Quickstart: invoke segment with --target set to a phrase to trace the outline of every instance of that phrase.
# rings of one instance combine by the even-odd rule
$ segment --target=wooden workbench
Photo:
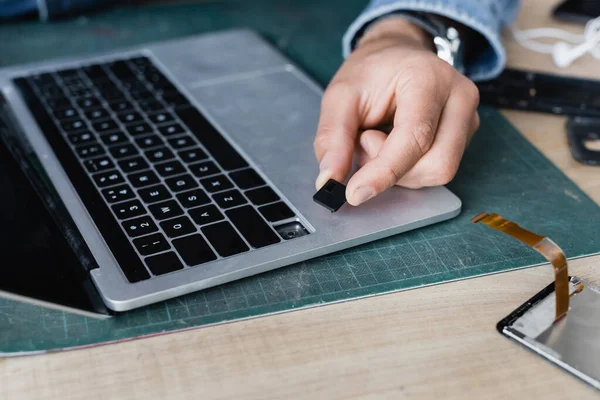
[[[533,268],[267,317],[97,348],[50,355],[0,360],[0,399],[225,399],[271,398],[276,399],[307,398],[347,399],[352,398],[430,398],[483,399],[504,398],[585,399],[600,394],[564,372],[498,334],[495,329],[495,323],[546,285],[553,275],[548,265]],[[582,166],[571,158],[564,133],[564,118],[530,113],[506,112],[507,117],[550,159],[596,201],[600,203],[600,168]],[[510,66],[556,71],[549,56],[535,54],[518,46],[506,35]],[[520,28],[557,25],[548,15],[554,1],[526,0],[518,22]],[[570,267],[572,274],[600,284],[600,255],[572,261]],[[573,64],[568,73],[600,79],[600,64],[590,56]],[[564,25],[570,29],[582,29],[576,26]]]

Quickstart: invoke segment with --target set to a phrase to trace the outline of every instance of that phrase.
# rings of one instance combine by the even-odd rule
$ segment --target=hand
[[[347,186],[346,196],[349,204],[358,205],[395,185],[411,188],[445,185],[453,179],[468,143],[479,126],[478,106],[479,94],[475,85],[432,51],[431,38],[419,27],[399,17],[382,21],[369,30],[339,70],[324,93],[318,130],[314,143],[315,154],[320,164],[320,173],[316,182],[317,190],[331,178],[344,182],[351,169],[354,153],[361,168],[352,176]],[[394,126],[388,135],[380,127],[390,123]]]

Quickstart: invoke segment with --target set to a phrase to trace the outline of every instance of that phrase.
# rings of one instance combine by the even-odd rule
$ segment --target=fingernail
[[[370,187],[366,186],[363,186],[354,191],[352,198],[348,200],[352,205],[357,206],[365,202],[371,198],[375,195],[375,191]]]

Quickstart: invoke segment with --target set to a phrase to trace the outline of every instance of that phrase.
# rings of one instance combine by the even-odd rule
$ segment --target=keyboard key
[[[134,72],[129,67],[127,63],[122,60],[120,60],[107,64],[107,69],[117,78],[123,80],[133,78],[135,78]]]
[[[122,223],[123,227],[127,233],[131,237],[136,237],[144,235],[158,231],[158,228],[153,220],[148,216],[143,216],[143,217],[132,219]]]
[[[76,148],[77,153],[80,158],[86,158],[101,155],[105,153],[104,148],[100,145],[98,143],[94,143],[89,145],[81,146]]]
[[[162,111],[164,110],[164,105],[160,102],[154,98],[150,98],[148,99],[138,99],[138,105],[141,110],[147,113],[151,112]]]
[[[192,189],[198,187],[198,185],[195,180],[191,175],[188,174],[171,178],[170,178],[165,181],[171,190],[177,192]]]
[[[188,166],[192,172],[196,177],[203,177],[216,174],[220,172],[217,166],[211,161],[202,162],[197,164],[190,165]]]
[[[182,94],[178,93],[170,92],[172,93],[163,93],[160,98],[168,105],[175,108],[180,107],[187,107],[191,106],[191,105],[187,99]]]
[[[136,142],[141,148],[145,149],[164,145],[164,142],[156,135],[152,135],[150,136],[146,136],[142,138],[139,138],[135,139]]]
[[[248,166],[247,162],[235,150],[196,109],[192,108],[176,109],[178,116],[214,158],[220,166],[227,170],[231,170],[243,168]]]
[[[54,77],[51,73],[43,73],[41,74],[33,75],[29,77],[29,80],[35,85],[39,87],[47,85],[56,85],[57,83]]]
[[[48,85],[41,88],[40,88],[42,96],[49,99],[53,98],[62,97],[65,95],[61,88],[57,86]]]
[[[55,111],[53,113],[55,117],[56,118],[60,120],[79,118],[79,114],[77,110],[73,108],[69,107],[69,108],[60,109]]]
[[[200,181],[206,190],[211,193],[217,192],[223,190],[232,189],[233,185],[229,179],[224,175],[218,175],[213,177],[204,179]]]
[[[138,188],[150,185],[153,185],[159,182],[159,179],[155,173],[150,170],[129,174],[127,177],[128,179],[135,188]]]
[[[172,200],[167,201],[151,205],[148,207],[153,216],[157,219],[160,220],[172,218],[183,214],[183,211],[176,201]]]
[[[64,81],[68,81],[70,79],[75,79],[79,78],[78,70],[73,68],[71,69],[67,69],[61,70],[56,72],[59,77]]]
[[[188,210],[189,214],[198,225],[203,225],[218,221],[225,219],[224,218],[223,214],[218,210],[216,206],[212,205],[202,207]]]
[[[163,112],[159,113],[151,114],[147,116],[151,122],[152,122],[157,125],[169,123],[174,121],[173,117],[170,113],[166,112]]]
[[[122,143],[127,143],[129,142],[128,138],[124,133],[120,132],[112,132],[114,133],[105,134],[100,137],[103,142],[108,146],[114,145]]]
[[[203,237],[197,234],[174,240],[173,242],[172,242],[175,248],[184,261],[188,266],[194,266],[216,260],[217,257]]]
[[[265,185],[264,180],[252,169],[246,169],[230,173],[229,175],[231,179],[235,182],[237,186],[244,190],[260,186]]]
[[[145,261],[146,264],[150,270],[154,275],[161,275],[179,270],[184,268],[181,262],[177,256],[174,252],[168,252],[166,253],[160,254],[146,258]]]
[[[88,120],[94,122],[110,118],[108,113],[105,109],[99,108],[97,109],[92,109],[84,112],[84,113]]]
[[[139,190],[138,193],[144,202],[148,204],[172,198],[171,194],[165,186],[161,184],[162,185],[157,185]]]
[[[159,175],[163,177],[167,177],[179,174],[186,172],[185,168],[183,166],[180,162],[176,161],[171,161],[155,165],[155,168]]]
[[[208,157],[205,152],[198,148],[193,149],[181,151],[178,152],[179,157],[185,162],[187,163],[191,163],[205,159]]]
[[[61,127],[64,131],[68,133],[72,132],[81,131],[87,129],[87,125],[84,120],[78,119],[74,119],[72,120],[68,120],[61,122]]]
[[[245,206],[226,211],[226,214],[234,225],[250,245],[255,248],[259,248],[280,242],[280,238],[258,213],[252,206]]]
[[[85,144],[93,142],[96,142],[95,137],[93,134],[88,131],[84,131],[84,132],[69,134],[68,137],[69,141],[74,145],[78,145]]]
[[[124,124],[127,125],[134,124],[136,125],[144,122],[144,118],[137,112],[132,111],[130,112],[119,114],[117,115],[118,119]]]
[[[103,121],[97,122],[92,124],[92,128],[98,133],[100,134],[112,131],[117,130],[119,129],[118,125],[112,120],[105,120],[107,121]]]
[[[129,144],[125,144],[111,147],[109,150],[112,156],[117,159],[129,157],[134,156],[139,154],[139,152],[136,147],[135,148],[132,144],[128,143]]]
[[[174,157],[173,153],[166,147],[159,147],[161,148],[146,151],[145,154],[149,161],[153,163],[164,161],[171,159]]]
[[[164,251],[169,250],[171,247],[166,239],[161,233],[156,233],[151,235],[145,236],[134,240],[133,242],[135,246],[142,255],[149,255],[157,253]]]
[[[149,167],[148,163],[141,157],[136,157],[131,159],[119,161],[118,163],[122,170],[127,173],[138,171],[145,169]]]
[[[171,136],[181,134],[186,132],[185,130],[180,124],[176,123],[171,123],[171,124],[159,126],[158,129],[162,135],[167,136]]]
[[[247,201],[244,197],[239,191],[234,189],[229,191],[223,192],[213,195],[213,198],[217,203],[220,207],[224,209],[238,206],[247,203]]]
[[[70,91],[70,93],[73,97],[78,98],[87,98],[94,97],[95,95],[94,91],[93,91],[89,89],[83,89],[79,90],[74,90]]]
[[[98,172],[113,168],[114,165],[110,158],[106,157],[101,157],[97,158],[91,159],[85,161],[84,164],[90,173]]]
[[[217,253],[223,257],[227,257],[250,250],[244,242],[233,228],[229,222],[225,221],[206,226],[201,229],[204,234]]]
[[[123,201],[131,199],[135,197],[132,189],[127,184],[123,184],[112,188],[104,189],[103,188],[102,193],[107,201],[110,203],[114,203]]]
[[[264,206],[259,208],[260,213],[270,222],[274,222],[294,217],[295,215],[291,209],[283,202],[279,202]]]
[[[191,233],[196,232],[196,228],[193,224],[188,217],[183,216],[176,218],[172,219],[160,223],[161,228],[165,232],[168,237],[173,238],[186,235]]]
[[[99,79],[108,79],[108,76],[106,72],[101,66],[102,65],[91,65],[83,67],[82,70],[92,81]]]
[[[118,113],[132,112],[136,110],[133,104],[126,100],[116,100],[116,101],[109,103],[109,106],[113,112]]]
[[[126,219],[135,217],[146,214],[146,210],[139,200],[132,200],[123,203],[117,204],[112,206],[112,209],[119,219]]]
[[[81,98],[76,100],[76,103],[84,112],[88,110],[94,109],[101,108],[101,104],[99,100],[96,98],[90,97],[86,97],[88,98]]]
[[[72,107],[72,105],[71,100],[65,97],[60,97],[58,98],[46,99],[46,104],[53,110],[58,110]]]
[[[129,125],[125,126],[125,128],[130,135],[135,136],[145,135],[148,134],[153,133],[153,129],[152,128],[149,124],[145,123],[140,123],[142,124],[133,125]]]
[[[263,187],[256,189],[250,190],[245,192],[246,197],[248,197],[253,204],[258,205],[262,205],[280,200],[279,196],[269,187]]]
[[[196,189],[191,191],[182,193],[177,195],[177,197],[181,204],[186,208],[191,208],[210,203],[210,199],[209,198],[202,189]]]
[[[140,90],[134,91],[129,93],[130,96],[137,101],[145,99],[152,98],[156,95],[152,92],[146,89],[142,90]]]
[[[184,136],[168,139],[169,144],[176,150],[188,147],[194,146],[197,144],[196,143],[190,136],[186,135],[187,136]]]
[[[125,182],[122,176],[117,170],[112,170],[110,171],[104,172],[93,175],[94,180],[99,187],[104,187]]]

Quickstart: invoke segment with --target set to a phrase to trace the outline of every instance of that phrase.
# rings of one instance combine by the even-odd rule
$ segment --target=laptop
[[[359,207],[345,205],[335,214],[313,201],[318,166],[313,153],[313,141],[318,122],[322,89],[315,82],[252,30],[231,30],[150,44],[117,52],[0,69],[0,190],[2,194],[0,229],[4,259],[0,268],[0,296],[97,316],[107,316],[246,277],[456,217],[461,211],[461,201],[444,186],[414,190],[396,187]]]

